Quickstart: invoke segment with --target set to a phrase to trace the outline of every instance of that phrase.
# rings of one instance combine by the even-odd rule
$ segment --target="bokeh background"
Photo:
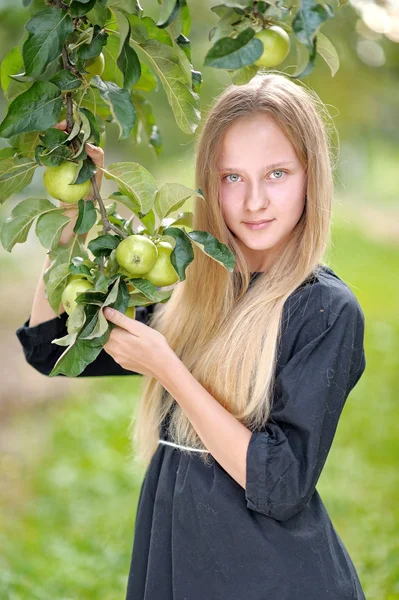
[[[391,600],[399,598],[399,484],[398,465],[399,447],[397,423],[399,418],[399,282],[398,277],[399,207],[398,203],[399,125],[399,8],[393,4],[358,1],[346,5],[321,30],[334,42],[342,64],[334,77],[319,55],[313,72],[303,82],[318,93],[334,120],[340,138],[332,140],[340,157],[335,174],[336,187],[332,243],[326,259],[357,295],[366,316],[366,372],[347,400],[327,462],[317,486],[335,527],[353,559],[368,600]],[[15,246],[11,254],[0,248],[1,303],[0,468],[0,598],[15,600],[120,600],[125,593],[139,490],[144,475],[132,467],[127,431],[141,387],[140,376],[69,379],[45,377],[27,365],[15,331],[28,317],[46,252],[31,230],[27,243]],[[137,147],[128,140],[118,143],[118,125],[107,123],[105,146],[106,164],[123,160],[138,161],[151,171],[160,183],[180,182],[193,187],[194,137],[182,133],[176,126],[163,88],[149,94],[165,144],[159,158],[145,140]],[[209,8],[218,2],[188,2],[194,19],[191,37],[193,66],[203,74],[201,102],[203,116],[216,96],[231,81],[226,72],[201,66],[211,44],[207,35],[218,19]],[[21,40],[29,14],[20,2],[0,0],[0,59]],[[0,207],[0,220],[6,219],[14,205],[27,197],[43,197],[42,169],[38,169],[30,186]],[[283,72],[294,73],[296,60],[294,48],[280,68]],[[146,14],[158,18],[157,0],[142,2]],[[103,197],[116,190],[112,182],[104,180]],[[5,115],[6,102],[0,93],[0,117]],[[128,216],[123,206],[119,213]]]

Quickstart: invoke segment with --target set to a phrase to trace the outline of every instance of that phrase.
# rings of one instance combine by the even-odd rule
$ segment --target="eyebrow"
[[[293,161],[278,161],[280,162],[275,162],[268,165],[266,165],[266,169],[271,169],[284,165],[292,164],[295,162]],[[241,169],[238,167],[222,167],[218,170],[221,171],[238,171]]]

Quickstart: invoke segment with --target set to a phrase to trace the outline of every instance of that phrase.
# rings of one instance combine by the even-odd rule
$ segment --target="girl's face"
[[[285,244],[304,211],[307,180],[306,171],[302,166],[291,143],[271,118],[262,112],[255,116],[240,118],[230,126],[224,137],[219,167],[220,179],[220,200],[222,213],[227,226],[236,239],[246,258],[250,271],[266,271]],[[248,226],[246,222],[268,220],[265,227],[256,229]]]

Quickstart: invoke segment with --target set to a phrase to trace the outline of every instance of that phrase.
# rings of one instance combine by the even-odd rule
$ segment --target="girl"
[[[231,248],[236,258],[236,269],[232,273],[199,251],[188,268],[186,281],[178,283],[168,303],[138,309],[135,321],[116,311],[105,316],[116,325],[99,357],[82,372],[80,376],[146,374],[135,425],[134,449],[147,467],[140,494],[126,599],[133,600],[360,600],[365,598],[353,563],[329,517],[316,486],[331,447],[345,401],[365,369],[363,312],[351,290],[322,260],[329,238],[333,191],[332,160],[325,109],[316,94],[280,73],[267,71],[241,86],[231,85],[218,97],[202,124],[196,154],[196,186],[203,190],[206,200],[196,198],[193,228],[208,231]],[[40,279],[33,307],[34,323],[27,321],[16,331],[30,365],[47,375],[64,349],[49,342],[66,334],[66,315],[50,318]],[[102,158],[91,149],[99,165]]]

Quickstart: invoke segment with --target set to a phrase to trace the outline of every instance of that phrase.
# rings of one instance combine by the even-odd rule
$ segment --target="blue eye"
[[[229,174],[224,177],[225,180],[226,178],[227,177],[234,176],[239,177],[237,174],[231,173],[233,174]],[[231,183],[235,183],[237,181],[230,181]]]
[[[282,174],[286,173],[286,171],[280,170],[277,169],[277,170],[272,171],[272,173],[282,173]],[[275,179],[281,179],[284,177],[278,177]]]

